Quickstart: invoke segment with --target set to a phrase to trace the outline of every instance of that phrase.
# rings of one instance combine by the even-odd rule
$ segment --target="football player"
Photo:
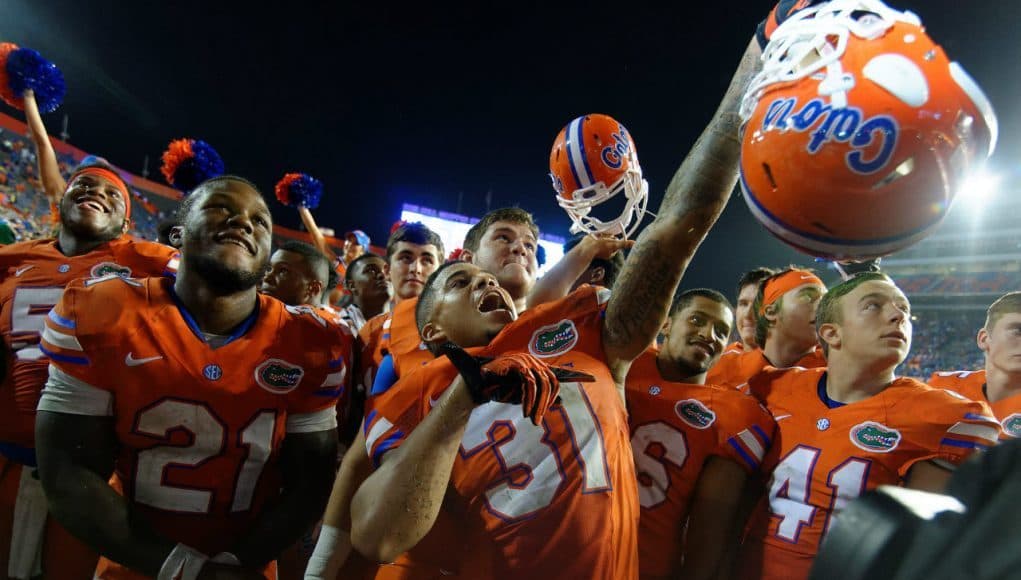
[[[774,436],[775,421],[754,397],[734,390],[705,384],[706,371],[720,358],[734,318],[730,304],[722,294],[713,290],[695,289],[679,293],[664,330],[665,340],[660,350],[649,349],[634,362],[627,377],[627,396],[632,447],[636,464],[641,512],[639,530],[639,563],[642,579],[717,577],[724,554],[736,552],[740,498],[748,475],[757,472]]]
[[[707,383],[726,387],[736,387],[745,383],[754,375],[768,366],[783,368],[798,366],[810,368],[825,366],[826,362],[819,348],[815,328],[815,310],[826,289],[824,283],[811,271],[795,268],[788,268],[768,278],[762,282],[752,307],[756,317],[755,341],[762,347],[749,351],[726,352],[709,372]]]
[[[977,345],[985,353],[985,368],[981,370],[937,372],[932,375],[928,382],[932,386],[950,389],[972,400],[987,402],[1001,424],[1004,438],[1021,438],[1021,292],[1016,291],[1005,294],[992,303],[987,312],[987,317],[983,328],[978,331]]]
[[[759,344],[755,341],[756,317],[753,306],[762,281],[777,273],[775,269],[760,267],[744,273],[738,282],[736,305],[735,309],[736,329],[739,339],[727,346],[726,352],[745,352],[759,348]]]
[[[182,259],[176,279],[106,277],[73,282],[48,316],[41,346],[50,359],[49,378],[39,404],[36,433],[40,477],[55,518],[104,557],[96,571],[97,578],[194,578],[220,571],[232,577],[255,577],[321,515],[332,482],[336,458],[336,403],[343,380],[344,345],[336,340],[337,332],[307,310],[293,309],[256,291],[269,266],[272,230],[271,214],[256,186],[239,177],[221,176],[202,183],[180,204],[177,237]],[[107,482],[112,470],[124,488],[121,496]]]
[[[0,247],[0,332],[2,336],[3,385],[0,389],[0,573],[13,578],[30,578],[42,571],[55,578],[90,578],[97,556],[47,517],[39,481],[31,475],[36,465],[34,431],[36,406],[47,377],[47,362],[39,344],[47,313],[59,300],[66,285],[78,278],[117,276],[159,276],[176,272],[177,258],[175,249],[151,242],[134,241],[126,233],[132,210],[128,185],[110,166],[97,162],[80,167],[72,174],[59,204],[60,227],[56,238],[28,241]]]
[[[341,315],[356,332],[360,332],[368,322],[386,313],[391,303],[393,290],[386,275],[386,264],[383,258],[373,253],[364,253],[353,261],[346,270],[344,284],[352,299],[351,304],[341,309]]]
[[[996,443],[1000,430],[988,406],[942,389],[935,389],[915,380],[896,376],[895,370],[910,350],[912,331],[909,300],[889,278],[879,273],[862,273],[832,288],[820,302],[815,324],[828,361],[828,368],[767,369],[751,379],[750,391],[767,405],[777,422],[777,439],[765,462],[772,476],[768,485],[768,515],[756,518],[745,544],[744,577],[807,579],[814,555],[833,519],[848,502],[879,485],[900,485],[930,491],[940,492],[955,466],[972,453]]]
[[[276,298],[288,305],[294,306],[305,305],[319,307],[329,278],[329,259],[313,247],[302,242],[288,241],[283,244],[271,255],[270,268],[261,283],[260,292]]]
[[[688,262],[723,207],[736,180],[739,95],[758,61],[758,45],[752,42],[718,112],[672,180],[656,220],[640,236],[612,295],[587,285],[559,301],[530,309],[518,318],[514,294],[501,286],[503,279],[527,280],[525,257],[506,252],[500,268],[491,274],[473,264],[451,263],[436,272],[419,299],[416,316],[421,335],[431,349],[449,356],[403,376],[400,382],[373,399],[364,427],[367,452],[379,467],[357,490],[352,505],[352,543],[363,553],[384,562],[416,545],[432,527],[442,506],[490,543],[489,560],[480,567],[496,578],[520,577],[637,578],[637,489],[621,388],[630,363],[649,346],[665,321],[672,295]],[[560,372],[586,373],[596,379],[592,384],[554,378],[550,365],[561,367]],[[490,228],[509,247],[516,245],[514,235]],[[467,361],[461,347],[491,362]],[[480,564],[468,554],[462,574]]]

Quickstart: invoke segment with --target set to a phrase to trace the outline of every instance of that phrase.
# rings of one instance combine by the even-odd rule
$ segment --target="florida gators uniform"
[[[593,383],[562,383],[560,389],[560,405],[550,411],[539,428],[523,417],[520,406],[493,402],[478,406],[471,415],[451,476],[451,490],[443,508],[462,515],[463,528],[481,530],[491,545],[490,577],[499,578],[552,578],[635,579],[638,573],[637,558],[638,493],[624,404],[606,365],[601,341],[604,305],[610,293],[585,286],[561,300],[532,309],[507,326],[487,346],[470,351],[485,356],[527,351],[548,363],[592,374],[598,379]],[[447,358],[441,358],[408,375],[384,393],[370,400],[370,411],[365,422],[367,451],[376,466],[387,453],[398,447],[458,375]]]
[[[762,349],[757,348],[752,350],[729,350],[724,352],[716,363],[709,369],[706,379],[706,383],[726,387],[738,388],[749,381],[749,379],[767,367],[773,366],[765,356]],[[817,348],[797,362],[794,367],[815,368],[825,367],[827,363],[821,349]]]
[[[736,341],[726,346],[724,353],[741,353],[746,351],[745,347],[743,343],[739,341]]]
[[[346,373],[344,343],[337,340],[336,330],[316,317],[260,294],[255,312],[228,337],[205,336],[173,292],[173,280],[152,278],[142,280],[113,278],[77,281],[68,287],[60,303],[49,314],[41,346],[51,360],[50,376],[38,409],[74,414],[112,417],[120,448],[114,470],[135,513],[158,534],[212,555],[229,550],[244,538],[265,506],[279,494],[281,476],[278,460],[285,435],[336,429],[335,407]],[[99,579],[136,579],[144,576],[104,559],[96,573]]]
[[[1021,438],[1021,394],[1014,395],[993,403],[989,402],[985,392],[986,382],[986,370],[960,371],[938,372],[934,373],[927,382],[930,386],[947,389],[958,393],[969,399],[985,402],[990,406],[995,417],[1000,421],[1002,429],[1001,440],[1007,440],[1013,438]]]
[[[36,406],[47,377],[48,362],[39,346],[47,313],[59,301],[65,286],[75,279],[116,274],[126,276],[157,276],[177,272],[177,251],[167,246],[121,236],[85,254],[69,257],[61,253],[54,239],[36,240],[0,247],[0,329],[6,349],[6,373],[0,386],[0,577],[26,577],[24,558],[35,560],[41,542],[43,569],[49,576],[72,579],[91,578],[97,556],[53,521],[45,522],[45,503],[40,485],[23,466],[35,467],[34,432]],[[13,538],[12,529],[18,532],[18,538]]]
[[[745,543],[744,578],[789,579],[807,578],[814,557],[834,516],[851,500],[881,485],[902,485],[913,465],[929,459],[944,465],[956,465],[972,453],[996,443],[1000,429],[988,406],[908,378],[898,378],[882,392],[864,400],[845,405],[827,398],[825,369],[770,369],[751,379],[751,392],[764,401],[777,422],[777,441],[766,462],[772,473],[768,487],[768,517],[757,519]]]
[[[641,511],[639,533],[639,562],[642,579],[673,578],[679,567],[690,502],[704,464],[712,455],[736,462],[749,473],[757,472],[773,438],[775,426],[773,419],[755,398],[732,389],[708,385],[675,383],[663,381],[656,363],[657,351],[649,349],[634,362],[627,377],[627,400],[630,413],[631,442],[636,464]]]

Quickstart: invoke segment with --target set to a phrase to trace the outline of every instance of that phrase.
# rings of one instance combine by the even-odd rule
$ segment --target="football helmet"
[[[926,34],[916,14],[894,10],[877,0],[836,0],[799,11],[777,27],[763,53],[763,70],[751,80],[741,105],[743,136],[740,170],[743,194],[753,214],[771,233],[798,249],[814,256],[837,259],[865,259],[889,254],[923,239],[943,218],[966,173],[993,152],[997,138],[997,120],[990,103],[975,81]]]
[[[571,233],[610,234],[629,237],[639,226],[646,212],[648,186],[642,175],[633,140],[623,125],[607,115],[591,114],[576,118],[560,131],[554,142],[550,156],[550,174],[558,202],[572,220]],[[624,209],[618,217],[604,221],[593,215],[593,209],[623,192],[625,199]]]

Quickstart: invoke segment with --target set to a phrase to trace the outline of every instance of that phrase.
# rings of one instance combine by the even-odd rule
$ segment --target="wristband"
[[[207,555],[187,545],[178,543],[166,558],[158,573],[157,580],[196,580],[202,568],[209,559]]]
[[[303,580],[334,580],[341,566],[345,561],[350,549],[350,542],[348,533],[335,527],[324,524],[321,528],[318,540],[312,554],[309,559]],[[338,548],[345,549],[342,554]]]

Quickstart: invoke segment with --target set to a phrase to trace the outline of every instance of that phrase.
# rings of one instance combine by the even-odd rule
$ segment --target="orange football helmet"
[[[573,223],[571,233],[610,234],[628,237],[636,230],[645,214],[648,195],[648,186],[642,175],[633,140],[623,125],[607,115],[591,114],[573,119],[556,137],[550,156],[550,174],[559,204],[567,212]],[[618,217],[604,221],[592,215],[592,210],[623,191],[625,198],[624,210]]]
[[[836,0],[798,12],[776,29],[763,53],[763,69],[751,82],[742,102],[743,138],[740,171],[744,197],[754,215],[771,233],[798,249],[814,256],[837,259],[862,259],[890,254],[925,238],[943,218],[965,174],[992,153],[997,137],[997,121],[990,103],[975,81],[929,38],[915,14],[893,10],[878,0]]]

